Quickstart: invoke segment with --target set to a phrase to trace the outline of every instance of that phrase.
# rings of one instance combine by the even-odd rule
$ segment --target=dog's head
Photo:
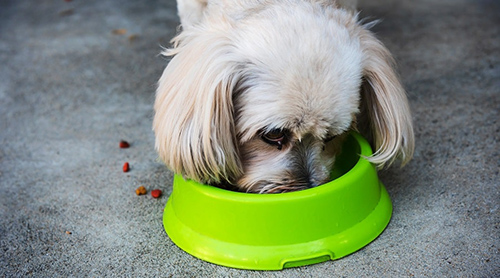
[[[327,182],[344,136],[351,129],[358,129],[371,139],[376,150],[370,160],[380,166],[388,165],[398,158],[404,163],[411,158],[413,151],[413,135],[411,118],[406,97],[392,66],[392,59],[388,51],[364,25],[360,24],[355,14],[340,9],[318,5],[305,7],[291,6],[272,6],[239,15],[236,20],[224,14],[207,18],[200,24],[182,32],[175,38],[175,48],[164,53],[174,56],[162,75],[157,92],[153,126],[156,136],[156,147],[162,160],[175,172],[193,180],[211,184],[230,183],[243,191],[266,193],[290,191],[308,188]]]

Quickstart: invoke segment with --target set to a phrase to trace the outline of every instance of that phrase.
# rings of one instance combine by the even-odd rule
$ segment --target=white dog
[[[414,140],[410,111],[405,93],[392,67],[393,61],[389,52],[368,29],[372,25],[360,23],[352,1],[302,0],[222,0],[214,1],[178,0],[178,7],[183,31],[173,39],[174,47],[162,53],[172,57],[160,80],[156,96],[153,127],[156,137],[156,148],[161,158],[173,171],[196,181],[219,186],[232,186],[247,192],[272,193],[298,190],[320,185],[327,182],[336,156],[339,152],[343,137],[350,129],[358,130],[371,140],[376,152],[368,159],[380,167],[386,166],[398,159],[404,164],[413,156]]]

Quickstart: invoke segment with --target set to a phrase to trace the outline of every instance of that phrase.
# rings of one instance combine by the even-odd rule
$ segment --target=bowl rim
[[[342,186],[346,186],[345,181],[348,181],[350,176],[356,175],[363,171],[364,167],[368,166],[371,167],[371,163],[365,159],[373,154],[370,144],[358,133],[354,131],[350,131],[348,136],[352,136],[355,141],[359,146],[359,153],[355,154],[357,155],[356,161],[350,169],[341,175],[326,183],[315,187],[297,191],[288,192],[273,194],[261,194],[257,193],[233,191],[206,184],[203,184],[192,180],[186,179],[180,174],[175,174],[175,182],[189,183],[197,190],[204,191],[204,194],[214,197],[228,199],[235,201],[241,201],[245,202],[250,201],[258,202],[259,201],[280,200],[285,199],[287,200],[305,198],[312,195],[323,194],[322,192],[333,190],[337,187]]]

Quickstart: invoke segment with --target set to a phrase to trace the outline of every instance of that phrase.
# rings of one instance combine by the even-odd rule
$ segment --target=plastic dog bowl
[[[369,145],[359,134],[352,133],[344,143],[343,148],[332,173],[332,181],[317,187],[300,191],[276,194],[257,194],[234,192],[186,180],[177,175],[174,179],[173,191],[164,210],[163,223],[167,234],[176,245],[188,253],[205,261],[229,267],[258,270],[279,270],[284,268],[307,265],[340,258],[359,250],[380,235],[390,221],[392,210],[391,201],[383,185],[379,182],[376,170],[364,157],[373,154]]]

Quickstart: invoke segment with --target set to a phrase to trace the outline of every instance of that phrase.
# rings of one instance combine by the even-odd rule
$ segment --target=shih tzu
[[[343,139],[350,130],[358,130],[371,141],[376,152],[368,159],[379,167],[387,166],[397,160],[406,163],[413,156],[414,140],[411,116],[406,95],[393,68],[393,60],[389,52],[369,29],[370,23],[365,24],[359,20],[352,1],[302,0],[178,0],[178,6],[182,30],[173,40],[173,47],[161,53],[172,58],[159,81],[154,108],[155,112],[153,124],[159,156],[169,168],[189,179],[212,185],[231,185],[243,192],[272,193],[300,190],[321,185],[327,181]]]

